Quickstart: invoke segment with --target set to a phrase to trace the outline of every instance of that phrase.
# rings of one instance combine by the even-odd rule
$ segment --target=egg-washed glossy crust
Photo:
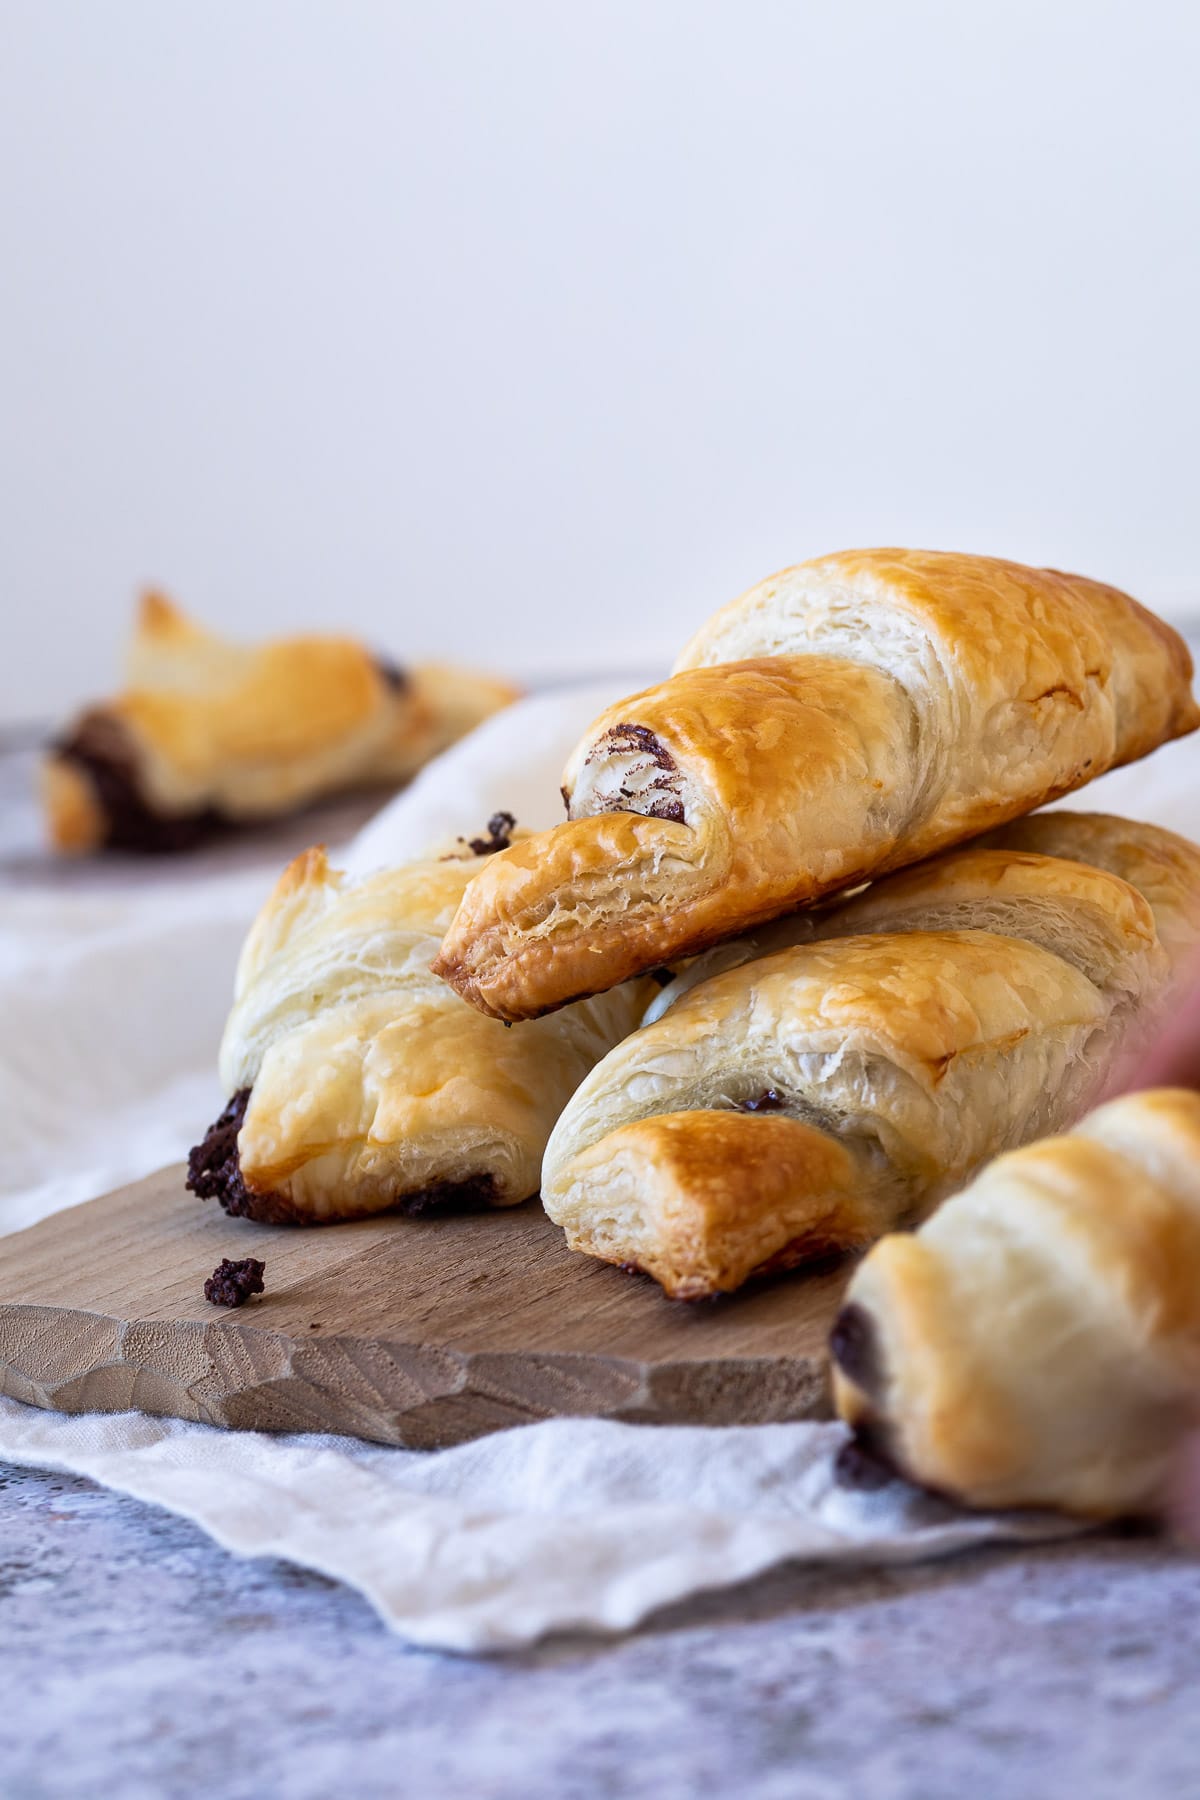
[[[978,1507],[1051,1506],[1099,1519],[1155,1508],[1182,1432],[1195,1419],[1200,1380],[1200,1094],[1159,1089],[1111,1102],[1084,1119],[1072,1133],[1034,1143],[996,1160],[913,1236],[885,1236],[856,1271],[833,1343],[836,1404],[861,1437],[910,1478]]]
[[[567,1106],[546,1148],[542,1201],[575,1248],[649,1270],[671,1294],[690,1297],[733,1290],[754,1274],[867,1243],[884,1231],[921,1217],[993,1156],[1075,1120],[1095,1098],[1118,1058],[1154,1022],[1169,994],[1172,963],[1159,941],[1154,906],[1130,884],[1096,863],[1124,843],[1124,821],[1084,818],[1073,832],[1065,814],[1058,842],[1088,846],[1093,863],[998,847],[967,847],[892,876],[844,903],[792,923],[806,941],[743,946],[745,960],[689,988],[686,975],[654,1002],[668,1009],[600,1062]],[[784,1178],[783,1135],[789,1125],[795,1152],[816,1133],[834,1145],[839,1157],[826,1165],[810,1143],[810,1174]],[[1200,851],[1164,833],[1178,862],[1200,872]],[[1158,905],[1184,937],[1165,882],[1158,881]],[[1161,871],[1145,827],[1140,866]],[[781,1141],[768,1148],[767,1123]]]
[[[1195,727],[1200,717],[1191,694],[1191,659],[1182,638],[1129,597],[1097,582],[984,557],[881,549],[827,557],[774,575],[715,616],[689,644],[669,681],[611,707],[591,728],[568,762],[564,784],[571,820],[495,860],[472,880],[443,943],[435,969],[479,1009],[510,1020],[532,1017],[658,964],[671,962],[796,907],[1004,824]]]

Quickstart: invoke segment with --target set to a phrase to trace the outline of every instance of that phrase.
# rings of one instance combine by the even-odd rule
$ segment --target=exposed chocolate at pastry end
[[[665,772],[676,772],[676,761],[656,734],[648,727],[632,723],[621,723],[609,729],[598,744],[590,751],[587,759],[589,763],[600,756],[616,753],[632,754],[640,751],[649,757],[657,768]]]
[[[246,1190],[240,1167],[238,1135],[243,1124],[251,1090],[247,1087],[235,1092],[221,1114],[208,1129],[200,1143],[189,1151],[186,1187],[203,1200],[215,1197],[231,1216],[253,1216],[253,1197]]]
[[[256,1258],[246,1258],[238,1261],[223,1258],[204,1285],[204,1297],[211,1304],[224,1307],[239,1307],[253,1295],[264,1291],[265,1264]]]
[[[70,732],[49,744],[48,754],[81,770],[89,782],[104,818],[103,848],[153,854],[171,853],[188,849],[231,827],[232,822],[211,806],[186,813],[165,814],[150,804],[139,783],[136,748],[119,718],[98,708],[83,715]]]
[[[238,1139],[252,1091],[247,1087],[236,1092],[200,1143],[189,1152],[186,1186],[201,1199],[216,1198],[229,1215],[272,1225],[319,1225],[365,1215],[352,1212],[308,1215],[283,1194],[248,1190],[240,1166]],[[433,1218],[484,1210],[499,1203],[499,1187],[493,1175],[482,1173],[460,1182],[434,1182],[417,1192],[397,1196],[388,1207],[371,1209],[372,1214],[394,1210],[414,1219]]]
[[[510,847],[512,835],[516,825],[516,816],[508,811],[500,811],[490,816],[486,828],[487,836],[463,840],[476,856],[490,855]]]
[[[675,758],[649,727],[632,723],[621,723],[609,729],[592,748],[586,760],[589,764],[601,758],[626,756],[645,759],[633,765],[624,783],[604,803],[604,810],[637,812],[642,815],[680,823],[686,823],[683,801],[679,796],[680,775]],[[635,776],[643,777],[649,768],[658,772],[635,787],[626,784]]]
[[[878,1399],[882,1392],[884,1381],[878,1334],[874,1321],[866,1309],[852,1300],[839,1311],[831,1331],[829,1342],[830,1354],[840,1370],[870,1398]]]
[[[242,1175],[237,1138],[245,1116],[251,1089],[237,1090],[219,1117],[207,1131],[203,1140],[189,1152],[187,1187],[201,1199],[216,1198],[228,1215],[271,1225],[294,1225],[324,1222],[307,1217],[287,1196],[271,1191],[260,1193],[248,1189]]]
[[[376,670],[386,685],[392,692],[399,693],[406,691],[412,686],[411,677],[406,669],[388,657],[381,655],[377,655],[372,658]]]
[[[395,1210],[412,1219],[430,1219],[453,1216],[486,1210],[496,1205],[499,1196],[497,1182],[492,1174],[482,1173],[459,1182],[445,1181],[432,1183],[418,1192],[401,1196],[395,1204]]]
[[[907,1479],[896,1460],[888,1435],[883,1428],[865,1422],[840,1449],[835,1460],[835,1477],[841,1486],[862,1491],[878,1490],[896,1479]]]
[[[786,1109],[787,1100],[775,1088],[768,1088],[759,1094],[738,1102],[736,1110],[748,1113],[776,1112]]]

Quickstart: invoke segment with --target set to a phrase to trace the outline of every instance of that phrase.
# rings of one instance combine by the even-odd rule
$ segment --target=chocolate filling
[[[865,1308],[854,1301],[840,1309],[832,1329],[829,1342],[831,1356],[842,1372],[870,1398],[878,1399],[882,1392],[884,1381],[877,1329],[872,1318]]]
[[[253,1258],[238,1260],[222,1259],[204,1285],[204,1297],[210,1304],[226,1307],[240,1307],[250,1296],[264,1291],[265,1263]]]
[[[411,678],[407,670],[386,656],[376,655],[372,660],[377,671],[389,689],[395,693],[406,692],[411,686]]]
[[[664,966],[647,971],[650,978],[661,988],[669,986],[675,979],[674,971]]]
[[[775,1088],[768,1088],[757,1096],[748,1098],[738,1103],[736,1110],[748,1113],[776,1112],[786,1109],[787,1100]]]
[[[251,1090],[246,1088],[237,1091],[199,1144],[189,1152],[186,1187],[202,1199],[216,1198],[228,1214],[265,1223],[285,1225],[335,1223],[340,1215],[320,1219],[309,1216],[286,1196],[274,1192],[256,1193],[246,1187],[240,1167],[238,1135],[244,1121]],[[495,1176],[482,1172],[461,1182],[438,1181],[417,1192],[399,1195],[388,1209],[417,1220],[480,1211],[496,1204],[499,1197]]]
[[[150,804],[140,786],[135,748],[120,720],[99,710],[85,714],[73,730],[50,746],[51,754],[81,769],[90,782],[105,818],[104,847],[146,853],[167,853],[187,849],[229,827],[232,821],[211,806],[182,814],[162,814]]]
[[[496,1204],[497,1186],[494,1175],[483,1173],[460,1182],[442,1181],[433,1183],[421,1191],[399,1197],[394,1208],[404,1216],[415,1219],[428,1219],[459,1215],[486,1210]]]
[[[237,1217],[257,1217],[256,1205],[263,1197],[250,1194],[246,1188],[241,1173],[237,1140],[245,1115],[251,1091],[249,1087],[237,1091],[217,1119],[208,1129],[202,1141],[189,1151],[186,1187],[202,1199],[216,1198],[228,1214]]]
[[[476,856],[486,856],[508,848],[511,844],[511,835],[516,825],[515,815],[507,811],[501,811],[492,815],[487,822],[487,836],[464,840]]]
[[[654,732],[642,725],[623,723],[610,729],[588,755],[588,764],[601,757],[620,756],[641,757],[641,761],[630,770],[628,779],[645,774],[649,768],[658,771],[651,779],[639,781],[637,787],[622,784],[606,805],[605,810],[617,811],[626,810],[678,823],[685,823],[684,805],[678,794],[681,779],[676,761]],[[649,796],[653,796],[648,803],[622,807],[620,801],[643,801]]]
[[[847,1487],[867,1491],[879,1489],[894,1479],[908,1479],[897,1461],[888,1429],[873,1423],[864,1423],[857,1428],[853,1437],[841,1447],[835,1460],[835,1474],[838,1482]]]

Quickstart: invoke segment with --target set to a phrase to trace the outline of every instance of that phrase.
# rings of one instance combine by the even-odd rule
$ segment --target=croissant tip
[[[328,861],[327,848],[323,843],[310,847],[299,854],[286,866],[277,883],[276,896],[280,897],[308,886],[324,885],[337,877],[337,872],[332,870]]]
[[[168,632],[190,627],[190,622],[180,608],[160,588],[150,587],[143,591],[138,604],[137,625],[139,630],[148,633]]]

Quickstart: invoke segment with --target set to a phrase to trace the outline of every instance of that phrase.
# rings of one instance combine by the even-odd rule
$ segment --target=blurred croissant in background
[[[143,596],[127,661],[127,686],[117,698],[86,707],[49,749],[42,771],[42,793],[51,841],[59,851],[78,854],[104,849],[168,852],[184,849],[224,829],[280,817],[337,792],[373,786],[393,787],[411,778],[428,760],[517,696],[517,690],[501,680],[438,664],[403,669],[346,636],[304,635],[248,646],[228,641],[194,622],[158,592]]]

